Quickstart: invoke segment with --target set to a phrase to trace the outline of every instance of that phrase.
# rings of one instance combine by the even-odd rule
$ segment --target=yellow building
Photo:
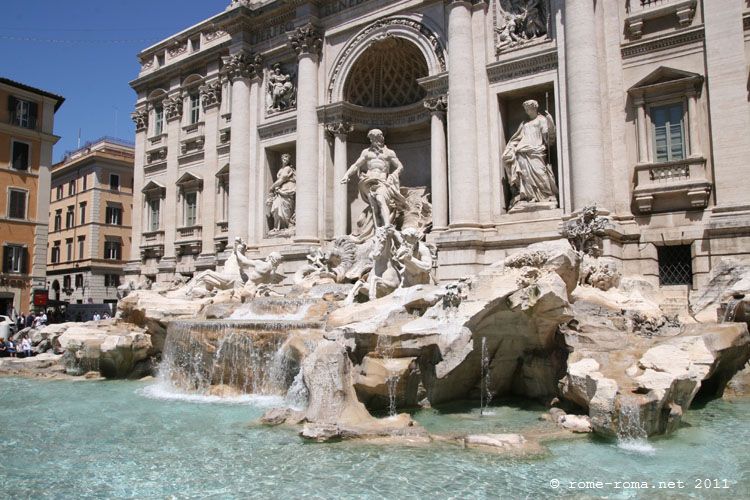
[[[134,149],[131,143],[111,138],[100,138],[67,155],[64,160],[52,167],[49,219],[49,246],[47,272],[51,298],[72,303],[86,304],[117,303],[117,291],[124,264],[128,260],[131,240],[131,229]]]
[[[2,246],[2,271],[0,275],[0,314],[9,315],[15,312],[28,312],[33,309],[33,293],[46,291],[46,274],[47,216],[49,204],[50,169],[53,145],[60,139],[53,134],[55,113],[64,101],[63,97],[4,78],[0,78],[0,242]]]

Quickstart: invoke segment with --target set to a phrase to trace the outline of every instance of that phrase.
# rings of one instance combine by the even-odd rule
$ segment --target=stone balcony
[[[644,21],[675,15],[680,27],[688,27],[692,22],[696,8],[697,0],[634,0],[629,3],[628,10],[625,21],[626,32],[631,39],[639,39],[643,34]]]
[[[701,157],[682,160],[658,163],[639,164],[635,165],[635,187],[633,193],[634,204],[641,213],[661,212],[666,211],[701,209],[707,207],[712,187],[706,169],[706,159]]]
[[[142,241],[140,248],[142,258],[149,257],[161,257],[164,253],[164,230],[158,230],[156,231],[149,231],[142,233]]]
[[[198,241],[201,241],[202,233],[202,226],[198,225],[188,226],[177,228],[176,243],[181,244],[190,243]]]

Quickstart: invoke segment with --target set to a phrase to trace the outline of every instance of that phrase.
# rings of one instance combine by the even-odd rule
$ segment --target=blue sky
[[[55,134],[61,137],[54,150],[54,160],[58,161],[66,151],[76,148],[80,127],[82,143],[106,135],[134,140],[134,127],[130,117],[136,97],[128,83],[137,76],[139,68],[136,55],[143,48],[222,11],[231,2],[223,0],[2,0],[0,8],[0,50],[2,56],[0,75],[64,96],[66,101],[55,116]]]

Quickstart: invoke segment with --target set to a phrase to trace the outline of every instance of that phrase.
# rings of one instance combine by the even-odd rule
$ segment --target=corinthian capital
[[[343,121],[338,122],[334,122],[328,123],[325,126],[326,131],[334,135],[345,135],[353,131],[353,127],[350,123]]]
[[[251,53],[243,51],[222,58],[224,66],[223,70],[232,82],[238,78],[247,78],[251,79],[262,75],[262,55]]]
[[[425,107],[430,111],[434,113],[441,112],[445,112],[447,109],[447,95],[441,95],[429,98],[425,98],[423,103]]]
[[[321,31],[311,23],[306,24],[306,25],[299,27],[292,32],[288,34],[289,42],[292,49],[300,56],[304,54],[312,54],[319,55],[322,47],[323,40]]]
[[[140,132],[148,128],[148,112],[145,107],[140,109],[136,109],[131,115],[131,117],[136,127],[136,132]]]
[[[201,86],[199,89],[202,106],[205,109],[220,105],[222,96],[222,91],[221,84],[218,80]]]
[[[169,121],[174,119],[178,119],[182,117],[183,107],[183,100],[179,95],[175,95],[170,97],[165,98],[162,102],[165,117]]]

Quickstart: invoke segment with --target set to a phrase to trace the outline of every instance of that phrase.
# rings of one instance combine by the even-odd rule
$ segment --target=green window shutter
[[[29,128],[36,128],[38,117],[38,104],[34,102],[29,102]]]
[[[14,96],[9,96],[8,99],[8,110],[11,115],[14,115],[16,111],[17,101],[17,100]]]
[[[29,253],[28,248],[22,248],[21,263],[20,272],[23,274],[29,274],[28,266],[29,262]]]
[[[3,272],[9,272],[11,268],[12,262],[12,249],[8,245],[4,245],[3,248],[3,269],[2,267]]]

